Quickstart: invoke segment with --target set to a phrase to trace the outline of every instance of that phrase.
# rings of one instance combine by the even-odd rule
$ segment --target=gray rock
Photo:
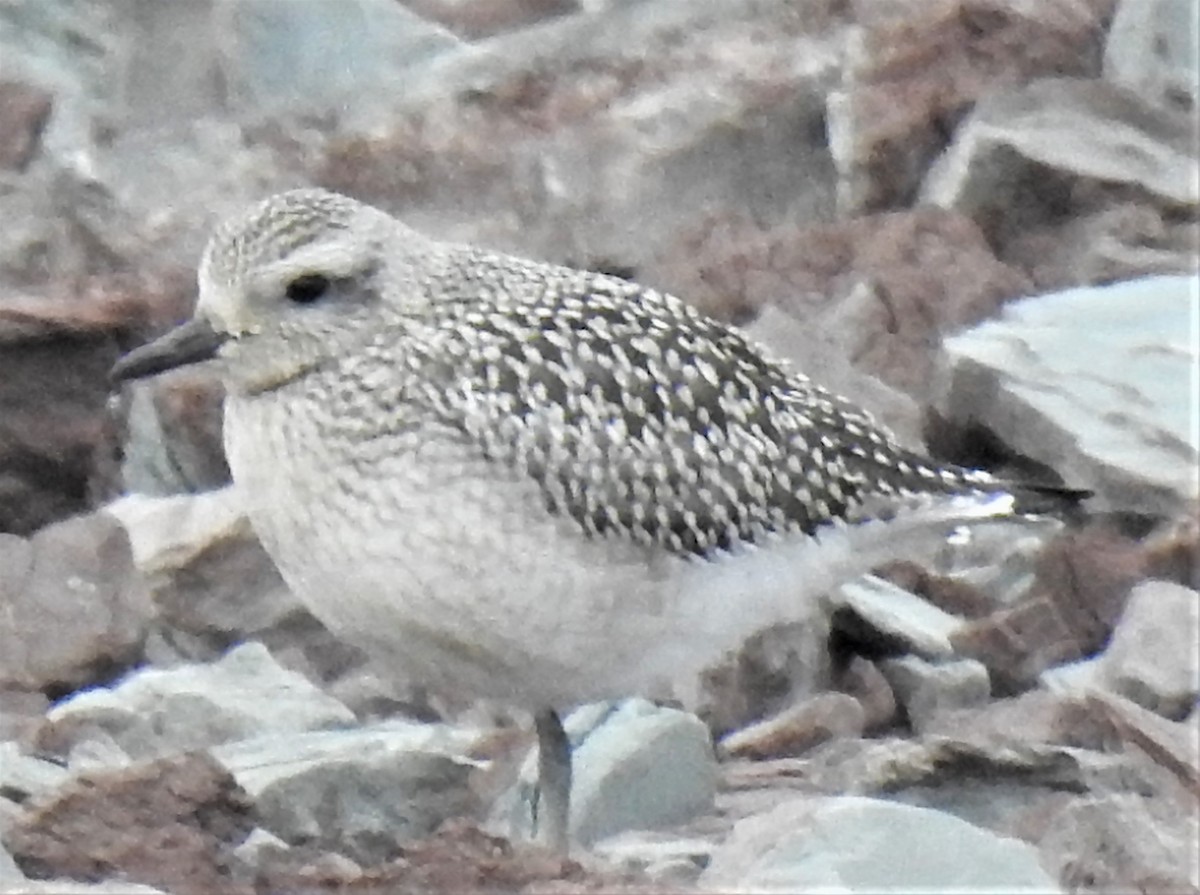
[[[1026,843],[990,832],[942,812],[874,799],[846,796],[795,799],[764,814],[738,822],[730,838],[716,850],[711,864],[701,878],[701,885],[711,891],[810,891],[816,889],[852,893],[931,891],[1061,892],[1059,887],[1040,865],[1035,849]]]
[[[572,746],[571,836],[583,846],[627,830],[645,830],[685,821],[711,808],[717,786],[717,765],[707,727],[694,715],[674,709],[658,707],[643,699],[631,699],[616,704],[598,703],[579,708],[563,721]],[[532,838],[534,830],[531,808],[536,796],[536,754],[524,763],[518,785],[500,799],[492,813],[492,820],[505,835],[514,832]]]
[[[1120,0],[1109,29],[1104,58],[1104,75],[1106,79],[1129,89],[1155,104],[1186,111],[1195,110],[1200,99],[1199,61],[1195,34],[1200,33],[1200,7],[1192,0]]]
[[[130,675],[111,688],[100,688],[78,693],[55,706],[47,716],[51,725],[76,731],[76,741],[87,738],[89,729],[106,732],[130,757],[145,758],[198,749],[267,733],[279,735],[352,724],[355,716],[345,706],[324,694],[299,674],[282,669],[260,643],[247,643],[232,650],[220,660],[210,664],[187,665],[168,670],[144,669]]]
[[[53,790],[66,781],[70,774],[60,765],[24,753],[15,741],[0,743],[0,790],[11,798],[19,797],[24,800]]]
[[[962,211],[977,219],[999,212],[1008,216],[1005,229],[1020,229],[1025,208],[1004,203],[1004,197],[1013,194],[1047,168],[1060,177],[1083,183],[1125,186],[1174,208],[1194,209],[1200,201],[1200,186],[1193,175],[1195,154],[1190,117],[1153,108],[1101,81],[1044,78],[1015,91],[1001,92],[981,101],[942,157],[932,167],[923,186],[923,200],[938,206]]]
[[[850,611],[869,627],[896,644],[916,654],[932,659],[947,659],[953,656],[954,651],[949,638],[962,624],[963,620],[933,605],[916,595],[874,575],[868,575],[841,586],[827,598],[831,610]]]
[[[477,737],[477,732],[411,722],[390,722],[354,730],[309,732],[286,736],[272,734],[215,748],[213,753],[255,801],[256,816],[267,830],[292,845],[311,845],[336,850],[367,866],[394,858],[399,843],[429,835],[447,818],[478,816],[481,807],[469,784],[469,775],[480,764],[463,756]]]
[[[80,882],[73,880],[36,880],[6,882],[0,876],[0,895],[170,895],[163,890],[145,885],[118,880],[113,880],[102,882]]]
[[[1141,583],[1133,589],[1101,663],[1100,676],[1109,689],[1168,718],[1182,719],[1195,709],[1200,692],[1200,659],[1197,655],[1197,644],[1200,640],[1200,595],[1197,591],[1172,582],[1153,580]]]
[[[1101,685],[1100,680],[1103,663],[1102,655],[1050,667],[1041,672],[1038,678],[1039,685],[1052,693],[1060,695],[1083,694],[1096,687]]]
[[[405,68],[457,47],[461,42],[444,28],[417,16],[400,4],[386,0],[341,0],[337,3],[280,3],[275,0],[225,0],[214,5],[213,26],[222,61],[222,74],[234,104],[259,111],[282,110],[324,113],[343,105],[384,107],[392,101],[389,90],[380,91],[380,85],[403,85]]]
[[[906,711],[911,724],[918,733],[923,732],[934,717],[946,711],[982,706],[990,700],[991,688],[987,667],[974,659],[962,659],[950,662],[932,663],[917,656],[905,656],[900,658],[884,660],[879,667]]]
[[[286,852],[290,848],[289,844],[279,837],[262,827],[256,827],[250,833],[245,840],[234,849],[235,855],[249,866],[254,867],[260,867],[265,857]]]
[[[681,886],[694,884],[710,861],[716,844],[714,839],[651,831],[626,831],[596,842],[590,849],[591,853],[622,872],[646,877],[658,884]]]
[[[0,892],[10,891],[9,886],[25,880],[25,876],[5,847],[0,843]]]
[[[1188,512],[1195,495],[1195,471],[1200,460],[1187,388],[1198,362],[1188,336],[1200,309],[1194,277],[1154,277],[1103,286],[1067,290],[1009,304],[1000,317],[945,341],[943,370],[936,400],[942,414],[960,426],[981,424],[1017,453],[1056,469],[1071,470],[1071,485],[1090,487],[1099,493],[1088,505],[1097,510],[1118,509],[1167,516]],[[1088,338],[1064,339],[1062,334],[1078,331],[1084,320]]]
[[[1051,817],[1037,843],[1043,865],[1053,871],[1069,891],[1089,893],[1120,892],[1190,892],[1200,888],[1200,820],[1191,797],[1185,797],[1187,803],[1126,793],[1105,795],[1071,801]]]

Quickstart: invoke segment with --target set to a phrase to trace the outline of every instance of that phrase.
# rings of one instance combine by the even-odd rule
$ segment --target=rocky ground
[[[20,0],[0,4],[0,759],[0,892],[146,893],[806,890],[1199,892],[1200,782],[1200,543],[1196,390],[1200,200],[1196,5],[1188,0],[371,0],[153,3]],[[450,695],[383,684],[355,649],[334,639],[291,597],[248,527],[221,455],[219,388],[200,371],[110,393],[105,374],[115,357],[189,313],[195,259],[213,222],[268,192],[305,183],[336,189],[384,207],[431,234],[636,277],[738,323],[814,377],[868,406],[907,440],[955,461],[1061,480],[1096,493],[1069,523],[997,525],[926,569],[901,561],[827,596],[835,674],[830,690],[800,696],[792,686],[806,671],[785,630],[768,631],[708,676],[698,715],[642,701],[580,708],[567,722],[576,750],[575,855],[563,861],[526,842],[532,781],[527,720]]]

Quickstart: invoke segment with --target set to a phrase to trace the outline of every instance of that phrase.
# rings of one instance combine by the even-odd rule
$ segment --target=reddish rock
[[[763,760],[799,755],[830,739],[861,736],[865,728],[866,718],[863,706],[853,697],[843,693],[830,692],[818,694],[769,718],[725,736],[719,743],[722,756]]]
[[[764,233],[748,224],[710,222],[679,243],[663,262],[662,277],[670,279],[679,293],[707,311],[730,320],[741,318],[772,302],[837,343],[855,366],[918,398],[926,397],[939,337],[990,317],[1006,300],[1025,294],[1030,284],[1021,273],[997,260],[977,226],[964,216],[928,207],[803,228],[778,228]]]
[[[0,81],[0,169],[23,170],[37,152],[42,132],[50,116],[53,106],[53,98],[51,94],[37,87],[25,83],[13,81]]]
[[[93,492],[111,489],[115,471],[110,458],[115,452],[116,436],[108,416],[109,371],[122,346],[142,339],[145,333],[183,315],[187,296],[180,282],[108,275],[70,286],[60,285],[50,295],[0,295],[0,530],[25,535],[48,523],[88,509]]]
[[[247,885],[234,882],[232,850],[251,830],[250,803],[231,775],[205,753],[193,753],[122,769],[83,775],[45,804],[35,807],[6,833],[4,843],[26,875],[38,879],[61,877],[94,882],[115,877],[162,887],[180,895],[251,892]]]
[[[451,821],[431,837],[405,845],[399,858],[384,864],[363,869],[336,856],[307,849],[294,849],[267,857],[260,865],[254,887],[260,892],[319,891],[350,891],[372,895],[397,892],[520,893],[613,893],[617,895],[646,895],[676,891],[629,874],[586,868],[574,860],[557,857],[536,846],[514,844],[505,839],[487,834],[467,821]]]
[[[1102,527],[1067,533],[1050,544],[1037,560],[1037,578],[1027,600],[968,623],[950,637],[958,653],[981,660],[988,668],[997,691],[1011,693],[1031,686],[1044,669],[1097,653],[1108,640],[1133,585],[1144,576],[1145,553],[1137,543]]]
[[[137,660],[154,611],[144,582],[136,570],[125,530],[115,521],[101,513],[66,520],[39,531],[31,540],[0,533],[0,607],[0,687],[28,690],[59,690],[89,684]]]
[[[891,686],[875,663],[861,656],[853,656],[845,670],[837,675],[836,682],[838,689],[853,696],[864,709],[864,729],[869,732],[876,732],[890,727],[897,717],[897,700]]]
[[[944,611],[968,619],[977,619],[987,616],[993,608],[994,600],[976,586],[957,578],[935,574],[908,560],[898,560],[875,571],[881,577],[923,598]]]
[[[958,654],[979,660],[987,667],[996,691],[1011,693],[1032,686],[1041,672],[1047,668],[1081,657],[1078,643],[1050,600],[1042,598],[1027,601],[1009,609],[1000,610],[983,619],[969,622],[951,635],[951,641]]]
[[[1106,26],[1115,0],[1051,0],[1036,4],[994,0],[904,0],[858,3],[862,31],[853,46],[844,89],[830,97],[830,142],[841,177],[838,202],[844,213],[883,208],[910,202],[929,162],[946,145],[947,137],[977,99],[1004,87],[1019,85],[1037,76],[1060,75],[1096,76],[1099,72]]]

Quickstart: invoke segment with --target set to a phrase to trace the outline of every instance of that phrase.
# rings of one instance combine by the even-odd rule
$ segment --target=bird
[[[211,363],[226,384],[225,447],[235,487],[243,494],[251,524],[290,587],[326,627],[364,650],[378,669],[427,686],[499,701],[533,713],[540,751],[544,837],[557,852],[569,848],[570,756],[559,713],[584,702],[687,689],[690,681],[756,632],[783,621],[822,633],[818,596],[891,558],[911,556],[969,522],[1032,512],[1077,495],[1067,488],[1016,485],[979,470],[942,463],[904,446],[870,414],[776,359],[734,327],[705,315],[680,298],[621,278],[429,238],[380,208],[322,189],[304,187],[261,200],[215,228],[198,264],[198,300],[191,320],[117,361],[114,382],[141,379],[190,363]]]

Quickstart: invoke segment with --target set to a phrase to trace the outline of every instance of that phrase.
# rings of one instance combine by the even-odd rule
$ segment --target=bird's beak
[[[119,359],[110,372],[110,380],[115,383],[148,377],[178,367],[214,358],[222,343],[228,338],[227,334],[216,331],[205,317],[197,316],[155,340],[132,351]]]

